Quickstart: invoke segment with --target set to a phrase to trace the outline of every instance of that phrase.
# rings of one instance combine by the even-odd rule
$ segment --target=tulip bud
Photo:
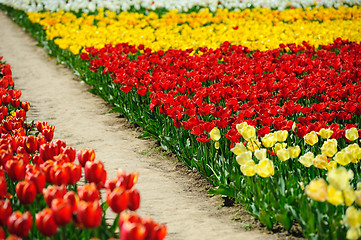
[[[102,182],[104,179],[104,183],[105,183],[106,177],[106,171],[105,171],[103,163],[99,161],[87,161],[84,168],[85,174],[85,179],[89,182],[93,182],[97,184]]]
[[[107,202],[110,207],[114,212],[119,214],[120,213],[126,209],[127,209],[128,205],[128,193],[125,189],[121,187],[117,187],[111,192],[107,195]]]
[[[60,186],[50,185],[45,189],[43,189],[43,196],[48,206],[51,207],[51,203],[53,199],[59,198],[63,198],[67,191],[67,190],[64,185]]]
[[[94,161],[95,159],[95,151],[92,149],[88,149],[84,151],[82,150],[80,150],[77,155],[79,163],[80,163],[82,167],[84,167],[86,162],[89,161]]]
[[[140,205],[140,195],[137,189],[130,189],[132,190],[127,190],[128,194],[128,209],[132,211],[134,211],[138,209]]]
[[[100,194],[95,183],[89,183],[91,184],[86,184],[82,186],[78,186],[77,188],[77,192],[79,197],[79,200],[85,201],[92,202],[96,200],[100,200]]]

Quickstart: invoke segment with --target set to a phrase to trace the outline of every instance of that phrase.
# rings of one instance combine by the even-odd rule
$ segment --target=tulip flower
[[[94,161],[95,159],[95,151],[92,149],[86,149],[88,150],[83,151],[85,150],[80,150],[77,154],[77,156],[78,160],[82,167],[84,167],[86,162],[89,161]]]
[[[58,198],[56,198],[51,202],[51,206],[52,216],[53,217],[56,224],[60,226],[63,226],[69,224],[72,219],[73,213],[72,204],[70,201],[70,200]]]
[[[78,186],[77,188],[77,192],[80,200],[91,202],[95,201],[96,200],[100,200],[100,195],[99,191],[94,183],[89,183],[91,184],[86,184],[82,186]]]
[[[344,200],[342,191],[338,190],[331,185],[330,184],[327,188],[327,201],[332,204],[336,206],[340,205],[344,203]]]
[[[37,192],[37,193],[41,193],[43,189],[45,186],[46,177],[45,174],[39,167],[28,164],[25,179],[27,181],[31,181],[35,184]]]
[[[358,139],[359,137],[358,131],[357,128],[353,127],[354,128],[347,129],[345,133],[345,137],[350,141],[354,141]]]
[[[236,158],[237,163],[242,166],[243,165],[248,161],[252,159],[252,153],[251,151],[247,151],[245,152],[244,152],[238,155]]]
[[[318,142],[318,137],[316,133],[316,132],[313,131],[309,133],[304,136],[304,139],[306,143],[312,146]]]
[[[105,171],[103,163],[99,161],[87,161],[84,168],[85,175],[85,179],[89,182],[93,182],[97,184],[103,183],[104,182],[105,183],[107,172]]]
[[[343,195],[345,203],[346,206],[350,206],[351,205],[355,202],[356,198],[356,194],[354,190],[351,186],[349,186],[341,192],[343,192]]]
[[[262,139],[261,137],[261,141],[264,147],[269,148],[273,147],[276,144],[277,140],[274,136],[274,134],[266,134]]]
[[[67,190],[64,185],[60,186],[53,185],[49,185],[47,188],[43,189],[43,196],[49,208],[50,207],[51,207],[52,200],[58,198],[63,198],[64,196],[67,192]]]
[[[284,148],[277,151],[277,157],[282,161],[287,161],[290,157],[289,149],[286,149]]]
[[[221,139],[220,130],[216,127],[212,129],[210,133],[210,136],[213,141],[219,141],[220,137]]]
[[[361,236],[361,230],[358,226],[357,228],[351,228],[347,231],[346,236],[347,239],[352,240],[358,240]]]
[[[54,236],[57,232],[58,226],[56,222],[55,223],[54,215],[51,209],[47,208],[44,209],[36,214],[35,222],[38,230],[42,235],[49,237]]]
[[[237,143],[231,150],[234,154],[238,156],[239,155],[242,153],[247,151],[247,149],[244,145],[243,143]]]
[[[107,195],[107,202],[110,207],[114,212],[119,214],[120,213],[126,209],[127,209],[128,205],[128,193],[125,189],[121,187],[117,187]],[[138,204],[136,203],[133,205],[135,206]],[[134,198],[138,197],[136,196],[134,196]],[[135,199],[136,200],[139,202],[138,199]],[[130,205],[133,204],[132,202]]]
[[[249,125],[246,126],[242,128],[240,133],[242,136],[246,141],[255,140],[256,138],[256,131],[254,127]]]
[[[267,149],[264,148],[262,149],[255,150],[254,154],[255,156],[259,161],[263,159],[267,158]]]
[[[32,135],[25,137],[24,142],[24,146],[23,144],[25,151],[26,149],[26,152],[30,154],[33,153],[38,150],[38,143],[36,138]]]
[[[0,226],[5,226],[9,217],[12,213],[12,207],[10,201],[6,199],[7,200],[0,200]]]
[[[14,234],[20,237],[24,238],[28,235],[31,228],[32,228],[33,222],[33,218],[31,213],[27,211],[24,214],[19,211],[16,211],[9,216],[7,223],[7,225],[9,233]]]
[[[246,176],[254,176],[256,172],[255,169],[255,165],[256,165],[254,161],[252,160],[248,160],[248,161],[244,163],[246,164],[241,165],[241,172]]]
[[[0,199],[4,198],[7,194],[7,186],[6,179],[4,175],[1,175],[2,172],[0,168]]]
[[[333,157],[337,151],[337,140],[335,139],[328,139],[322,146],[320,151],[328,157]]]
[[[37,189],[35,183],[31,181],[22,181],[16,184],[16,194],[19,200],[22,204],[31,204],[35,199],[37,193]]]
[[[306,167],[310,167],[313,163],[314,155],[312,152],[307,152],[298,159],[299,162]]]
[[[125,188],[126,189],[131,189],[136,183],[138,179],[139,175],[139,173],[138,172],[134,173],[127,173],[124,171],[120,169],[117,171],[117,175],[118,181],[117,186],[120,186]]]
[[[347,226],[351,228],[359,228],[361,225],[361,212],[360,210],[355,208],[354,206],[349,206],[351,207],[348,207],[344,216],[344,221]]]
[[[79,199],[77,195],[72,191],[67,192],[64,196],[63,199],[68,201],[70,204],[72,208],[73,209],[71,209],[73,213],[77,211],[77,206]]]
[[[352,162],[354,158],[353,157],[352,153],[344,149],[336,153],[333,159],[339,164],[343,166],[345,166]]]
[[[284,130],[281,130],[274,132],[274,136],[277,141],[279,142],[283,142],[287,140],[288,135],[288,131]]]
[[[313,160],[313,163],[312,164],[316,167],[322,169],[327,169],[327,167],[329,160],[328,160],[326,155],[322,154],[317,155]]]
[[[332,130],[328,128],[328,129],[323,128],[318,132],[318,136],[319,135],[324,139],[328,139],[332,136],[333,132]]]
[[[129,210],[134,211],[138,209],[140,205],[140,195],[137,189],[129,189],[131,190],[127,190],[128,200],[128,204],[127,206]]]
[[[25,175],[25,165],[24,161],[20,160],[10,160],[6,162],[5,167],[7,173],[11,180],[18,181],[24,179]]]
[[[340,168],[334,169],[329,171],[327,176],[327,180],[329,183],[331,185],[338,190],[343,190],[349,187],[350,185],[349,181],[353,178],[354,174],[353,174],[352,170],[347,170],[343,167],[338,167]]]
[[[322,202],[326,201],[328,192],[327,191],[327,184],[325,180],[321,178],[320,179],[314,180],[311,181],[305,188],[305,192],[307,196],[316,201]]]
[[[79,201],[77,211],[77,219],[80,224],[86,228],[95,228],[99,226],[101,222],[102,218],[102,209],[100,206],[98,201],[90,202],[83,201]]]
[[[6,239],[6,236],[4,231],[2,227],[0,225],[0,239]]]
[[[267,158],[262,160],[255,166],[256,173],[260,176],[265,178],[274,175],[274,166],[272,161]]]

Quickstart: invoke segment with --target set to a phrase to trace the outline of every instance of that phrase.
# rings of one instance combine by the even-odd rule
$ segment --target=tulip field
[[[140,126],[144,131],[140,137],[152,137],[158,140],[163,149],[172,152],[191,169],[195,169],[214,186],[208,193],[221,195],[241,204],[265,226],[271,230],[280,226],[286,231],[299,228],[306,239],[361,239],[361,233],[361,40],[361,0],[278,1],[255,0],[195,1],[120,1],[46,0],[16,1],[0,0],[0,8],[28,32],[59,62],[73,69],[75,74],[92,87],[92,93],[99,95],[113,106],[113,111],[122,114],[133,124]],[[139,175],[119,171],[117,179],[107,180],[103,164],[95,159],[95,152],[90,149],[77,151],[60,140],[52,141],[54,127],[45,122],[31,123],[25,117],[31,104],[19,100],[21,92],[14,89],[9,64],[1,63],[1,112],[3,117],[0,153],[0,237],[14,234],[20,237],[39,238],[53,235],[55,239],[68,239],[80,235],[84,238],[163,239],[166,234],[166,226],[140,217],[134,212],[139,206],[139,192],[133,187]],[[106,223],[103,212],[109,206],[117,215],[113,225]],[[105,189],[106,201],[101,200],[100,189]],[[83,172],[85,182],[80,180]]]

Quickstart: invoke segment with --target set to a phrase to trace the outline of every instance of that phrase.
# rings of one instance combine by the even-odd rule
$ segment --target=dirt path
[[[56,64],[55,59],[50,59],[43,49],[35,46],[36,42],[9,19],[0,10],[0,53],[9,64],[11,64],[16,88],[23,92],[21,100],[31,102],[31,109],[28,115],[31,120],[48,122],[56,127],[54,139],[62,139],[69,145],[78,149],[94,148],[96,152],[96,158],[103,161],[110,177],[114,177],[118,168],[124,169],[128,172],[139,171],[140,175],[139,181],[136,186],[140,191],[142,200],[139,212],[141,216],[150,216],[157,221],[166,223],[168,227],[168,239],[177,239],[181,240],[196,239],[262,239],[266,237],[270,239],[278,239],[273,235],[266,236],[259,231],[246,231],[236,222],[231,220],[234,216],[231,211],[224,208],[220,209],[221,201],[216,197],[209,197],[205,192],[193,185],[194,178],[180,174],[173,160],[151,156],[146,152],[152,152],[149,141],[138,139],[136,131],[129,128],[124,119],[117,118],[117,114],[109,114],[110,107],[101,99],[88,92],[88,86],[80,81],[72,74],[71,70]]]

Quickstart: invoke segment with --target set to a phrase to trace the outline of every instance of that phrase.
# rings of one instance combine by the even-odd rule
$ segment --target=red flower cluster
[[[30,135],[35,130],[34,126],[25,123],[25,116],[31,104],[24,102],[20,102],[21,91],[6,88],[13,85],[10,66],[0,62],[0,93],[1,99],[0,114],[3,119],[0,126],[0,238],[6,238],[3,228],[7,228],[8,232],[22,238],[28,236],[33,224],[33,216],[31,212],[22,213],[14,208],[9,200],[2,200],[6,198],[12,198],[11,194],[16,194],[15,202],[26,205],[32,204],[39,195],[45,200],[47,207],[34,214],[36,227],[41,234],[48,237],[55,235],[59,226],[63,226],[73,222],[78,228],[96,228],[101,224],[103,217],[103,210],[101,203],[100,189],[105,188],[108,193],[107,201],[116,214],[128,209],[133,211],[139,208],[140,196],[137,190],[132,188],[138,179],[138,174],[128,174],[124,172],[119,172],[117,179],[106,181],[107,174],[102,163],[95,159],[95,152],[91,149],[77,151],[60,140],[52,141],[55,128],[44,122],[36,122],[36,128],[43,136]],[[84,175],[87,182],[84,186],[77,186],[77,191],[68,191],[66,186],[76,184],[82,176],[82,168],[84,168]],[[158,231],[158,224],[154,223],[148,232]],[[7,184],[15,186],[15,193]],[[161,238],[146,238],[149,239],[163,239],[165,235]],[[74,161],[78,158],[79,163]]]
[[[121,85],[120,89],[126,93],[133,89],[141,96],[148,94],[150,98],[150,111],[157,107],[161,113],[171,117],[177,128],[181,126],[198,136],[198,141],[205,142],[210,140],[207,133],[214,127],[223,128],[230,127],[226,136],[233,142],[237,142],[240,136],[235,128],[236,124],[245,121],[250,125],[257,126],[259,135],[263,136],[273,130],[291,130],[293,123],[297,123],[297,135],[302,138],[306,133],[330,127],[334,132],[333,138],[344,138],[344,129],[357,125],[351,125],[361,115],[361,87],[360,83],[361,71],[360,53],[361,45],[347,40],[336,39],[334,43],[317,50],[305,42],[300,47],[294,44],[282,45],[278,49],[252,52],[247,48],[226,42],[218,49],[199,48],[200,54],[191,56],[192,49],[186,50],[172,50],[153,52],[148,48],[134,60],[128,60],[127,54],[134,51],[134,47],[127,44],[107,45],[103,49],[87,48],[88,54],[82,54],[82,59],[90,61],[92,71],[102,70],[104,74],[110,74],[114,81]]]

